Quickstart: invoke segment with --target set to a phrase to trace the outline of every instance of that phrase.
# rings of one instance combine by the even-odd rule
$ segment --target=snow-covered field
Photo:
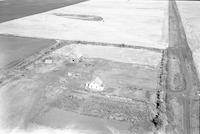
[[[64,47],[57,50],[53,52],[53,54],[60,55],[64,55],[68,56],[70,54],[78,55],[78,57],[82,57],[81,56],[89,58],[99,58],[113,61],[125,63],[129,63],[133,64],[144,65],[153,67],[157,67],[160,63],[162,55],[161,53],[147,50],[141,49],[124,48],[109,46],[100,46],[88,45],[74,44],[70,44],[72,45],[67,45]]]
[[[168,1],[164,1],[142,0],[138,1],[132,0],[90,0],[85,2],[70,6],[53,10],[43,13],[37,14],[30,16],[6,22],[0,24],[0,34],[9,34],[27,37],[49,38],[53,39],[76,40],[90,41],[95,42],[118,43],[122,43],[131,45],[165,49],[168,45],[168,15],[167,9]]]

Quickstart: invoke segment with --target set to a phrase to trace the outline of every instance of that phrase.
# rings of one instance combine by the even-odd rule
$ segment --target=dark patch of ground
[[[50,46],[56,43],[56,41],[54,40],[42,39],[30,38],[18,37],[2,35],[0,37],[0,70],[1,68],[5,68],[7,69],[14,66],[15,65],[24,59],[40,51],[45,48]]]
[[[0,23],[11,20],[15,19],[20,18],[31,15],[44,12],[58,8],[59,8],[63,7],[68,6],[79,3],[80,2],[87,1],[85,0],[41,0],[6,0],[4,1],[0,1]]]
[[[66,18],[73,19],[77,19],[87,21],[103,21],[103,18],[99,16],[89,15],[75,14],[66,14],[58,13],[54,13],[54,15]]]

